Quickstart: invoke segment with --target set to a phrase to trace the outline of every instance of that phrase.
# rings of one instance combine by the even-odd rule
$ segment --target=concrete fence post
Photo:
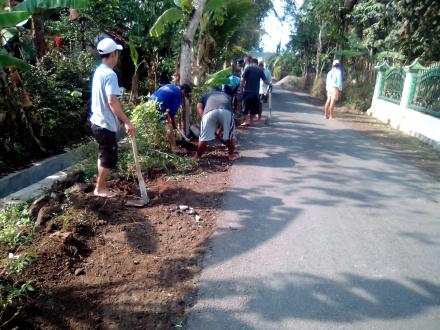
[[[405,77],[404,85],[402,93],[402,97],[401,99],[400,106],[402,109],[406,109],[410,103],[415,91],[416,85],[415,77],[421,70],[426,69],[418,62],[417,58],[411,65],[404,67]]]
[[[372,102],[371,108],[373,108],[376,100],[378,99],[381,92],[383,88],[385,76],[385,72],[389,69],[389,66],[385,60],[381,65],[376,66],[374,69],[378,71],[378,74],[376,78],[375,87]]]

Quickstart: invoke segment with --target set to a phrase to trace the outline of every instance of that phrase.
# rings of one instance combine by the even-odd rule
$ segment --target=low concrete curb
[[[79,147],[62,154],[54,156],[40,162],[36,163],[31,167],[16,173],[7,176],[0,179],[0,198],[7,196],[21,189],[29,186],[57,172],[67,168],[75,162],[77,162],[83,159],[87,150],[95,143],[92,142],[90,143]]]

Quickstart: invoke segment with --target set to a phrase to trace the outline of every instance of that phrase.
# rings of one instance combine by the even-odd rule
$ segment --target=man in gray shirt
[[[101,197],[115,197],[115,194],[109,191],[107,185],[107,179],[111,169],[115,168],[117,163],[117,151],[116,132],[119,130],[120,120],[124,125],[129,136],[135,136],[136,129],[122,110],[121,104],[118,98],[120,91],[116,74],[112,69],[118,64],[119,54],[123,46],[116,44],[111,38],[104,38],[97,44],[97,50],[101,57],[101,65],[97,67],[93,77],[91,101],[91,114],[90,121],[92,125],[92,132],[99,145],[98,170],[98,176],[94,194]]]
[[[193,158],[197,160],[201,158],[206,148],[208,141],[216,140],[216,136],[222,138],[228,148],[228,157],[230,161],[238,159],[240,155],[235,150],[234,130],[235,126],[232,110],[232,98],[221,90],[213,89],[201,97],[197,105],[197,111],[199,116],[202,117],[201,124],[201,130],[197,152]]]

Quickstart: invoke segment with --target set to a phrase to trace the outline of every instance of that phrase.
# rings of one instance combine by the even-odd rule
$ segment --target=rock
[[[185,205],[179,205],[179,209],[182,211],[188,210],[189,208],[189,206]]]
[[[49,196],[50,198],[50,200],[57,202],[61,202],[64,198],[64,194],[60,192],[56,193],[57,192],[51,192]]]
[[[102,226],[107,224],[108,223],[104,220],[100,219],[101,220],[98,220],[96,224],[99,226]]]
[[[38,213],[37,219],[34,226],[38,227],[44,225],[47,221],[51,219],[53,215],[61,211],[61,207],[58,205],[54,205],[56,206],[45,206],[40,209]]]
[[[84,275],[85,274],[85,270],[82,268],[77,268],[74,273],[75,277],[76,276]]]
[[[78,182],[80,183],[75,183],[74,185],[67,189],[66,189],[65,193],[71,194],[74,193],[85,192],[89,188],[88,184],[87,184],[83,182]]]
[[[192,208],[190,208],[187,213],[190,215],[196,214],[195,210]]]
[[[67,243],[72,241],[74,240],[73,233],[71,232],[66,232],[56,231],[50,235],[50,237],[61,238],[63,241],[63,243]]]
[[[31,218],[35,220],[37,217],[40,210],[44,205],[48,203],[49,199],[49,197],[47,194],[43,194],[32,203],[29,209],[29,213]]]
[[[138,260],[134,260],[133,262],[136,266],[137,265],[140,263]]]
[[[202,220],[202,219],[199,215],[195,215],[195,221],[197,222],[201,222]]]

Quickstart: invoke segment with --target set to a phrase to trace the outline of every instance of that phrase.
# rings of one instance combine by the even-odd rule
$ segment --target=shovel
[[[139,187],[141,194],[141,199],[126,200],[125,205],[129,206],[142,207],[148,204],[149,203],[149,199],[147,193],[147,191],[144,179],[142,175],[140,166],[139,161],[137,145],[135,136],[134,136],[130,138],[132,145],[133,152],[138,180]]]
[[[272,86],[269,86],[267,90],[268,96],[269,115],[270,116],[266,119],[265,124],[269,126],[271,125],[272,106]]]

